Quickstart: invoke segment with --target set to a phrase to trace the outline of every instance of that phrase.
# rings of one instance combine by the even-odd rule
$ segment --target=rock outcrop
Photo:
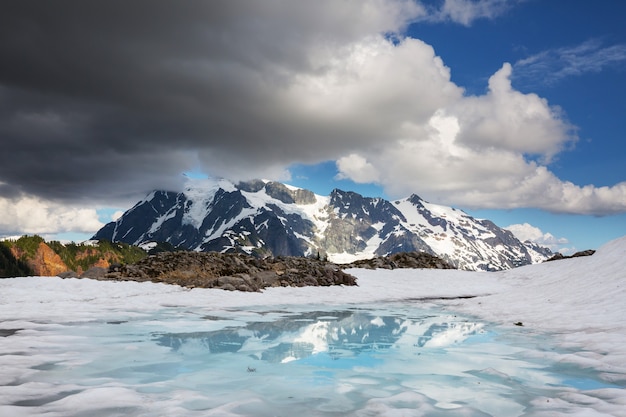
[[[563,259],[567,259],[586,256],[590,256],[594,254],[596,250],[589,249],[588,250],[580,251],[575,253],[571,255],[564,255],[558,252],[544,262],[559,260]]]
[[[25,259],[25,261],[34,275],[41,276],[53,276],[68,270],[68,268],[59,255],[52,250],[44,241],[38,243],[32,256],[25,256],[27,252],[16,246],[11,247],[11,252],[16,259]]]
[[[36,274],[44,276],[53,276],[67,270],[68,268],[59,255],[52,250],[48,245],[42,242],[39,246],[32,264],[33,266],[33,270]]]
[[[356,285],[356,278],[346,273],[338,266],[332,263],[314,259],[299,257],[281,257],[261,259],[250,255],[237,253],[197,252],[164,252],[149,256],[134,264],[112,266],[104,276],[95,279],[146,281],[169,283],[191,288],[219,288],[227,290],[252,291],[259,291],[267,287],[290,286],[311,286]]]
[[[438,257],[424,252],[403,252],[394,254],[387,256],[377,257],[372,259],[360,260],[341,266],[347,268],[353,267],[357,268],[376,269],[380,268],[385,269],[410,268],[445,269],[456,269],[452,265]]]

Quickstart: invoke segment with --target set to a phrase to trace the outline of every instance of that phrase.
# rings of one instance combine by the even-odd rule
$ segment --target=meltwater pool
[[[552,349],[549,338],[529,333],[523,328],[506,328],[436,309],[425,309],[411,302],[391,302],[372,305],[323,306],[319,305],[280,306],[211,311],[210,315],[191,309],[175,307],[125,314],[118,312],[104,313],[100,319],[59,324],[42,321],[27,329],[6,329],[0,342],[10,342],[15,350],[2,355],[23,364],[24,373],[0,388],[0,401],[17,415],[76,416],[500,416],[540,415],[541,410],[559,411],[557,396],[614,387],[600,380],[594,372],[550,361]]]

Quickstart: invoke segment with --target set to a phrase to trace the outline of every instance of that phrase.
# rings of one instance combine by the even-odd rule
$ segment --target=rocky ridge
[[[422,252],[404,252],[400,253],[395,253],[391,255],[378,257],[370,259],[360,260],[347,264],[341,266],[345,268],[386,269],[411,268],[418,269],[418,268],[439,269],[456,269],[454,266],[438,257]]]
[[[546,262],[550,261],[554,261],[558,260],[575,258],[577,257],[590,256],[594,254],[596,250],[589,249],[588,250],[580,251],[575,253],[571,255],[564,255],[558,252],[548,259],[547,258]]]
[[[293,257],[269,257],[264,259],[243,253],[187,252],[178,251],[158,253],[147,257],[134,264],[126,265],[114,265],[109,268],[108,272],[101,268],[93,268],[85,273],[83,277],[105,280],[126,280],[159,282],[178,285],[191,288],[218,288],[226,290],[259,291],[266,287],[291,286],[301,287],[306,286],[357,285],[356,278],[342,270],[349,268],[387,269],[404,268],[421,268],[454,269],[450,264],[435,256],[421,252],[399,253],[388,256],[339,265],[319,258]]]
[[[258,291],[268,287],[291,286],[301,287],[306,286],[356,285],[356,278],[344,272],[338,265],[321,260],[301,257],[281,257],[261,259],[248,254],[207,252],[162,252],[145,258],[134,264],[124,265],[113,265],[108,272],[94,278],[104,280],[123,280],[160,282],[192,288],[220,288],[225,290]]]

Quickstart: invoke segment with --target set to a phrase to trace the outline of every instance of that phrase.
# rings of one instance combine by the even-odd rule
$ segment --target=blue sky
[[[8,64],[0,68],[0,211],[0,237],[32,233],[64,239],[84,239],[153,189],[180,189],[186,172],[234,179],[264,178],[280,180],[324,194],[339,188],[391,199],[416,194],[431,202],[453,206],[511,228],[519,235],[567,252],[598,247],[626,232],[626,151],[623,137],[626,127],[626,31],[623,27],[626,3],[612,0],[360,0],[304,2],[199,2],[174,5],[165,1],[109,2],[95,5],[69,0],[34,8],[22,3],[11,4],[0,17],[0,51]]]
[[[579,139],[573,148],[562,152],[550,166],[551,170],[561,178],[578,184],[611,185],[623,181],[626,176],[624,133],[626,129],[626,60],[626,30],[623,23],[626,3],[607,0],[593,2],[575,0],[571,1],[528,1],[520,3],[493,20],[477,20],[469,27],[451,24],[437,25],[417,25],[409,33],[431,44],[447,65],[452,68],[452,79],[470,93],[481,94],[485,91],[487,79],[504,61],[514,64],[513,86],[523,92],[534,93],[563,109],[568,120],[576,126]],[[533,66],[523,62],[532,58],[538,59]]]

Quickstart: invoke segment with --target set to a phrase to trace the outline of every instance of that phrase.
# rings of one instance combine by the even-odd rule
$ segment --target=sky
[[[392,199],[416,194],[430,202],[459,208],[562,252],[595,248],[626,233],[626,141],[626,30],[623,25],[626,3],[610,0],[591,2],[580,0],[369,0],[172,2],[155,0],[93,2],[75,1],[36,2],[26,0],[5,5],[0,16],[0,184],[0,237],[33,234],[76,240],[86,238],[154,189],[179,190],[188,176],[205,175],[235,180],[262,178],[279,180],[327,195],[334,187]]]

